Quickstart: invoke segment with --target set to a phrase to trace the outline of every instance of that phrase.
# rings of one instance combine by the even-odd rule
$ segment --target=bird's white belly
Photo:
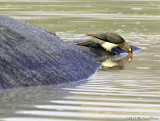
[[[101,46],[105,49],[109,51],[111,51],[112,48],[118,47],[118,44],[108,43],[110,42],[104,42]]]

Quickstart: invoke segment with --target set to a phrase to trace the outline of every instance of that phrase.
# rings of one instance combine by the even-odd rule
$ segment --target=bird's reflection
[[[120,70],[124,69],[125,66],[132,61],[132,57],[130,56],[108,56],[106,57],[105,57],[97,59],[97,61],[101,64],[102,68],[100,69],[105,70],[113,69],[112,70],[114,69],[115,70]]]
[[[98,62],[100,63],[102,68],[100,69],[103,70],[110,70],[108,69],[117,70],[123,70],[126,65],[132,61],[132,56],[127,55],[126,57],[126,54],[119,54],[116,52],[109,52],[102,48],[95,45],[93,45],[86,48],[84,48],[80,51],[82,51],[92,56],[93,57],[95,57],[97,61]],[[118,49],[117,51],[119,52],[120,50]],[[81,49],[83,47],[79,48]]]

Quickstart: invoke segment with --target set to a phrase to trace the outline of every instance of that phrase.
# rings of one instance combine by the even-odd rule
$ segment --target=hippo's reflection
[[[108,69],[120,70],[124,69],[125,66],[132,61],[132,57],[130,56],[122,56],[124,57],[120,56],[119,57],[117,56],[109,56],[105,57],[97,59],[97,61],[101,64],[102,68],[102,70],[110,70]]]

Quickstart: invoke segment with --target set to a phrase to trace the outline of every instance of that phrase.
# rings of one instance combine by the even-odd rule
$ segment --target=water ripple
[[[1,100],[0,101],[0,120],[5,121],[24,121],[28,120],[39,121],[95,121],[93,120],[102,121],[115,120],[119,121],[138,120],[160,120],[160,66],[159,52],[160,45],[159,24],[160,16],[158,12],[159,8],[159,0],[105,0],[99,1],[93,0],[92,2],[88,0],[49,0],[45,1],[39,0],[0,0],[0,14],[11,16],[25,21],[40,27],[53,31],[62,39],[66,41],[72,41],[82,39],[89,39],[84,33],[91,32],[105,32],[109,31],[118,33],[129,43],[138,47],[142,48],[142,51],[134,54],[130,63],[121,69],[116,69],[100,70],[88,81],[76,83],[76,85],[52,86],[49,88],[44,87],[25,89],[15,89],[8,91],[0,91]]]
[[[85,112],[87,113],[79,112],[72,112],[58,111],[60,112],[54,111],[37,111],[35,110],[29,111],[25,110],[27,111],[20,111],[16,112],[17,114],[30,115],[45,116],[50,116],[63,117],[67,117],[82,118],[89,118],[90,120],[90,117],[94,118],[103,119],[108,118],[112,118],[121,119],[119,118],[126,119],[128,117],[137,118],[135,117],[140,117],[149,118],[151,117],[158,118],[159,120],[160,116],[156,115],[147,115],[149,116],[143,115],[129,115],[113,114],[97,113],[89,113]]]

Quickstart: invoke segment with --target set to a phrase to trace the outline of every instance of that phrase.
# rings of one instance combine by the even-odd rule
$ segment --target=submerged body
[[[130,55],[132,55],[132,50],[131,46],[119,35],[114,33],[105,32],[107,33],[94,33],[88,34],[86,35],[91,36],[91,39],[87,41],[79,43],[76,45],[84,46],[94,44],[98,44],[108,51],[110,51],[111,53],[112,48],[119,48],[125,51]]]

